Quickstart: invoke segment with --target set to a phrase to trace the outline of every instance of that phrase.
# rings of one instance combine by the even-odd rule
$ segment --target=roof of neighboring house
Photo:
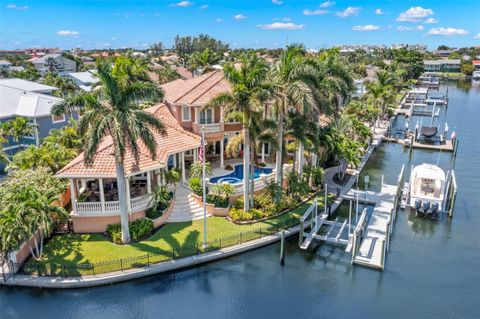
[[[165,126],[167,134],[164,136],[154,131],[154,137],[157,143],[156,159],[152,158],[144,144],[139,141],[140,159],[137,166],[129,148],[126,149],[124,164],[125,172],[127,176],[135,175],[147,171],[164,167],[167,163],[168,157],[172,154],[193,149],[199,147],[200,143],[200,137],[183,129],[165,104],[162,103],[144,110],[153,114],[162,121]],[[95,155],[93,164],[90,166],[85,166],[83,153],[78,156],[63,168],[57,175],[60,177],[116,177],[115,160],[113,153],[113,144],[111,136],[104,138]]]
[[[34,62],[39,63],[44,63],[48,60],[47,59],[51,58],[55,59],[62,56],[62,55],[58,53],[54,53],[52,54],[46,54],[39,58]]]
[[[99,78],[95,76],[94,72],[90,71],[87,71],[83,72],[73,72],[67,73],[68,76],[77,80],[84,83],[95,83],[99,81]]]
[[[40,93],[36,91],[47,90],[44,88],[56,90],[56,88],[47,86],[33,82],[17,79],[10,79],[6,80],[0,80],[0,118],[7,118],[16,116],[35,117],[50,116],[50,111],[52,106],[62,101],[62,99],[53,96]],[[22,83],[24,82],[30,82],[30,84]]]
[[[472,63],[474,65],[480,65],[480,60],[473,60]]]
[[[184,80],[193,78],[193,76],[192,72],[191,72],[185,68],[180,66],[176,68],[176,71],[180,76]]]
[[[179,79],[171,82],[166,83],[161,86],[165,93],[165,99],[169,104],[181,105],[202,106],[207,104],[212,98],[223,92],[230,92],[231,88],[222,71],[214,71],[209,73],[186,80]]]
[[[0,60],[0,65],[12,65],[12,63],[8,62],[10,61],[4,60]]]
[[[18,89],[31,92],[48,91],[58,90],[57,89],[56,87],[46,85],[35,82],[17,78],[10,78],[8,79],[4,79],[0,80],[0,85]]]
[[[459,59],[441,59],[439,60],[424,60],[424,64],[436,65],[449,64],[460,64],[461,62],[461,60]]]

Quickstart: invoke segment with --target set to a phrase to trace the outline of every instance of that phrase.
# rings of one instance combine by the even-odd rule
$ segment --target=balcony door
[[[202,110],[199,112],[200,116],[199,123],[202,124],[210,124],[214,123],[213,120],[213,109],[209,108],[208,109]]]

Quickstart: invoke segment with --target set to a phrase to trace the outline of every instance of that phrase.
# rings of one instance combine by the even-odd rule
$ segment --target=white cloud
[[[210,6],[207,4],[203,5],[199,8],[202,9],[206,9]]]
[[[17,10],[28,10],[29,8],[29,6],[25,5],[21,6],[14,4],[9,4],[5,7],[8,9]]]
[[[279,0],[272,0],[272,3],[275,4],[279,5],[283,4],[283,1]]]
[[[478,33],[478,34],[474,36],[474,39],[480,39],[480,33]]]
[[[433,10],[429,9],[426,9],[419,6],[415,7],[412,7],[407,10],[404,12],[400,13],[400,14],[397,19],[398,22],[419,22],[425,18],[426,18],[433,15],[434,14]]]
[[[434,24],[438,23],[438,20],[434,18],[430,18],[426,19],[425,21],[422,21],[426,24]]]
[[[114,41],[119,40],[117,39],[119,38],[115,37],[110,38]]]
[[[171,6],[180,7],[187,7],[193,5],[194,3],[190,1],[182,1],[175,3],[171,4]]]
[[[238,14],[234,16],[234,19],[237,20],[242,20],[247,19],[247,16],[246,16],[242,14]]]
[[[404,26],[402,25],[400,26],[398,26],[396,30],[399,31],[420,31],[424,30],[424,26],[423,25],[419,25],[415,27]]]
[[[217,18],[215,21],[218,23],[220,23],[224,21],[220,18]]]
[[[374,11],[376,13],[374,14],[380,15],[384,14],[383,10],[379,8]]]
[[[317,15],[323,15],[329,13],[327,12],[329,11],[320,9],[316,10],[312,10],[306,9],[303,12],[303,14],[308,16]]]
[[[80,33],[77,31],[65,30],[61,30],[57,32],[57,35],[60,36],[64,37],[69,36],[76,37],[80,36]]]
[[[304,29],[305,26],[302,24],[286,23],[276,22],[271,24],[257,25],[257,28],[264,30],[299,30]]]
[[[343,11],[340,11],[336,13],[336,15],[343,18],[351,16],[355,16],[358,15],[358,14],[361,9],[360,7],[349,7]]]
[[[326,1],[322,3],[321,2],[320,7],[325,8],[327,8],[335,5],[335,2],[331,1]]]
[[[460,29],[448,27],[448,28],[441,27],[439,28],[433,28],[428,31],[428,35],[432,35],[449,36],[460,35],[464,35],[468,33],[468,31],[464,29]]]
[[[358,26],[353,26],[352,29],[354,31],[374,31],[380,29],[380,26],[374,25],[356,25]]]

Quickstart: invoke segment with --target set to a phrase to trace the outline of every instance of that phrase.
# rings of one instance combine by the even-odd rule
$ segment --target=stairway
[[[185,222],[204,218],[203,217],[203,207],[195,202],[191,195],[191,191],[186,187],[181,185],[176,188],[175,195],[175,202],[170,215],[166,223]],[[207,212],[207,217],[210,216]]]

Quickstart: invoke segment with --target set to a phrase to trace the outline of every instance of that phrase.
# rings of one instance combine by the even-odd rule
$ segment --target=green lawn
[[[64,264],[99,263],[114,260],[133,258],[150,254],[155,258],[149,257],[149,263],[170,259],[173,253],[176,257],[196,254],[197,243],[201,244],[203,240],[203,220],[197,220],[192,222],[166,224],[151,237],[143,241],[127,245],[116,245],[100,234],[71,234],[54,236],[44,247],[44,259],[41,263],[29,261],[25,268],[35,269],[39,266],[44,266],[48,264]],[[222,238],[222,243],[218,242],[211,245],[212,249],[238,243],[239,234],[243,233],[242,241],[258,238],[260,229],[265,232],[269,227],[271,232],[275,229],[277,224],[282,225],[296,223],[312,202],[311,201],[283,215],[264,221],[248,225],[237,225],[223,218],[217,217],[208,218],[207,226],[208,242]],[[319,196],[319,203],[323,202]],[[129,268],[125,264],[121,267]],[[110,270],[101,271],[97,272],[106,272]]]

